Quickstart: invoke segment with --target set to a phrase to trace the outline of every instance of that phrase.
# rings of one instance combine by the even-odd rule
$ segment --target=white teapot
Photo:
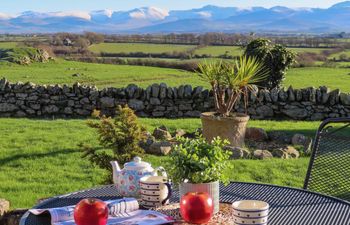
[[[123,169],[120,168],[118,162],[114,161],[110,162],[113,168],[113,182],[117,187],[120,195],[127,197],[140,197],[140,185],[139,183],[141,178],[145,176],[156,176],[159,171],[161,171],[163,176],[167,177],[164,167],[159,167],[155,169],[152,168],[150,163],[143,162],[140,157],[135,157],[132,162],[125,163]]]

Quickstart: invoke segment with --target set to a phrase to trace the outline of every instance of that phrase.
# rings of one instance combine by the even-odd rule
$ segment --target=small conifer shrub
[[[96,130],[99,143],[101,147],[97,148],[81,144],[81,147],[83,151],[83,158],[87,158],[90,162],[99,167],[108,171],[110,180],[112,176],[112,169],[109,161],[116,161],[121,165],[132,160],[136,156],[141,156],[144,154],[144,150],[139,146],[139,142],[145,139],[145,135],[146,131],[144,127],[140,125],[134,112],[127,106],[118,106],[116,115],[114,118],[101,115],[99,111],[95,110],[92,115],[96,119],[87,121],[88,126]]]

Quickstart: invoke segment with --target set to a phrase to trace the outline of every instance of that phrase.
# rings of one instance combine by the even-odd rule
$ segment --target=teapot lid
[[[124,168],[128,170],[139,170],[151,167],[151,164],[146,162],[143,162],[140,157],[135,157],[132,162],[125,163]]]

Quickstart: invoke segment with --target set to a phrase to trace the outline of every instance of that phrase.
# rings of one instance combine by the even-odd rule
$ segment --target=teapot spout
[[[118,182],[118,177],[119,173],[121,170],[117,161],[113,161],[109,162],[111,163],[113,170],[112,169],[113,173],[113,181],[116,185]]]

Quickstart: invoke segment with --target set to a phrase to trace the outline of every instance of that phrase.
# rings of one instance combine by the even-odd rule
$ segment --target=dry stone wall
[[[127,104],[136,111],[139,116],[148,117],[164,117],[168,118],[199,117],[201,112],[213,110],[213,98],[210,91],[201,87],[193,87],[189,85],[184,85],[177,87],[169,87],[165,84],[154,84],[144,89],[132,84],[124,88],[107,88],[99,90],[95,87],[76,84],[72,86],[62,85],[36,85],[32,83],[10,83],[4,77],[0,82],[0,117],[13,117],[66,118],[89,117],[94,109],[98,109],[107,115],[113,115],[117,105]],[[331,117],[350,117],[350,93],[342,93],[338,90],[330,90],[326,87],[298,89],[291,88],[285,89],[254,89],[249,96],[249,106],[247,110],[250,116],[255,119],[280,119],[311,120],[320,120]],[[236,105],[235,110],[239,112],[245,112],[243,101]]]

